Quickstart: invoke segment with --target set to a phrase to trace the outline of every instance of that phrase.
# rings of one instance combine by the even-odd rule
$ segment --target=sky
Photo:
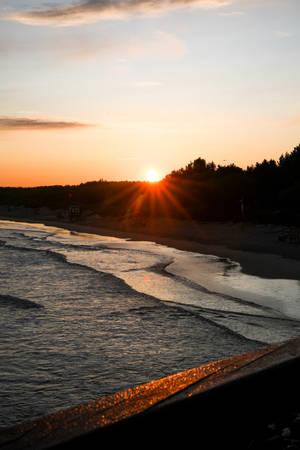
[[[95,180],[144,180],[149,169],[155,169],[161,177],[199,157],[222,165],[233,163],[243,168],[266,159],[278,159],[280,155],[293,150],[300,142],[300,0],[0,0],[0,186],[25,186],[78,184]]]

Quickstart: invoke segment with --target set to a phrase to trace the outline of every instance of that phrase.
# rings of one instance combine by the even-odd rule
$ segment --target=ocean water
[[[1,396],[0,427],[6,427],[110,394],[193,367],[260,347],[269,343],[279,342],[300,334],[300,282],[296,280],[270,280],[243,274],[238,263],[212,255],[205,255],[177,250],[150,242],[139,242],[122,239],[71,232],[67,230],[42,225],[0,221],[0,307],[1,327],[0,366]]]

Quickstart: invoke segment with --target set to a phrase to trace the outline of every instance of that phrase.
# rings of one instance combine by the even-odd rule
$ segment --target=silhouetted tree
[[[123,181],[119,182],[110,182],[102,179],[71,186],[44,186],[33,188],[0,188],[0,204],[38,208],[45,206],[55,209],[68,207],[69,203],[76,202],[84,208],[100,213],[104,216],[127,217],[159,217],[164,216],[180,218],[193,218],[197,220],[239,220],[243,218],[254,221],[293,224],[300,224],[300,144],[292,152],[281,155],[277,163],[274,159],[259,161],[245,170],[233,164],[215,166],[215,162],[206,163],[205,159],[200,157],[188,163],[185,167],[171,172],[160,183],[152,185],[148,183]],[[244,208],[244,215],[241,210],[241,203]]]

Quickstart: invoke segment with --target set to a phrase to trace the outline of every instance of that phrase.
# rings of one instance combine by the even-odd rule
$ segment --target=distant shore
[[[279,237],[287,231],[284,227],[272,225],[257,225],[245,223],[212,223],[206,222],[202,223],[186,220],[161,219],[139,220],[100,217],[96,215],[87,216],[72,222],[65,219],[58,219],[50,214],[35,216],[24,214],[20,211],[13,210],[5,214],[0,210],[0,219],[44,224],[84,233],[118,237],[141,241],[151,241],[164,245],[182,250],[225,257],[240,263],[243,272],[252,275],[269,278],[295,279],[300,281],[300,244],[279,241]]]

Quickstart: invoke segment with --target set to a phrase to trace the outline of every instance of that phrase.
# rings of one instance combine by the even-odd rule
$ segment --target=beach
[[[198,222],[191,220],[179,220],[166,218],[150,219],[115,218],[111,217],[101,217],[96,214],[85,215],[75,221],[64,219],[57,219],[55,210],[46,209],[39,215],[34,215],[30,209],[20,208],[10,208],[9,213],[2,207],[0,211],[0,219],[39,223],[51,226],[59,227],[78,232],[123,238],[138,241],[150,241],[181,250],[226,258],[239,263],[243,273],[265,278],[284,279],[300,279],[300,244],[282,241],[278,238],[287,233],[289,229],[285,226],[245,223]]]
[[[0,303],[3,335],[3,394],[6,401],[0,419],[0,426],[6,427],[86,402],[195,367],[261,348],[268,344],[276,344],[300,335],[300,320],[297,245],[277,240],[284,230],[273,226],[265,227],[234,223],[197,223],[190,221],[153,220],[148,222],[110,219],[89,215],[72,222],[44,214],[29,217],[22,211],[9,211],[22,213],[4,217],[0,225],[1,275]],[[280,253],[280,249],[290,251],[290,255]]]

